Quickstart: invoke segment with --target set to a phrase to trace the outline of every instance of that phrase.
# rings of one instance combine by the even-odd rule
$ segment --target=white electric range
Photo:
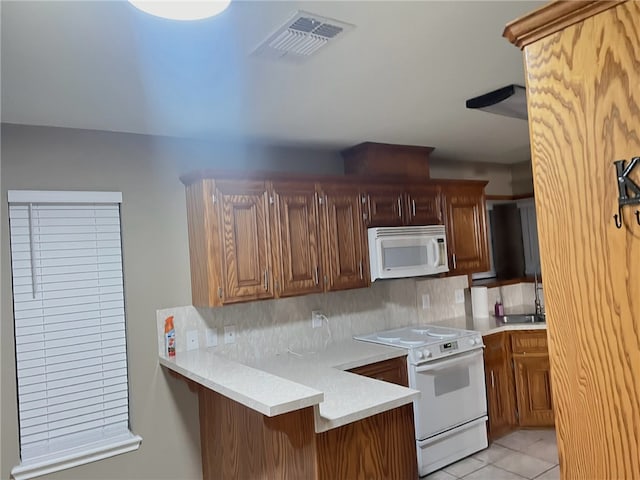
[[[488,446],[486,431],[487,411],[482,336],[478,332],[431,325],[418,325],[353,337],[358,340],[407,349],[409,387],[420,391],[422,396],[414,401],[414,414],[419,476],[426,475]]]

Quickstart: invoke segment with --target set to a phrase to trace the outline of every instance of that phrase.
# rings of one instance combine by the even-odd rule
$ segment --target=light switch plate
[[[198,331],[196,330],[189,330],[188,332],[187,330],[186,341],[187,339],[186,346],[186,350],[188,351],[198,349],[199,347]]]
[[[235,344],[236,328],[234,325],[224,326],[224,343],[227,344]]]
[[[465,302],[464,291],[463,289],[456,289],[455,292],[455,303],[457,304],[461,304]]]
[[[430,298],[429,294],[426,294],[426,293],[422,295],[422,308],[425,309],[429,309],[430,307]]]
[[[207,328],[206,333],[206,343],[207,347],[214,347],[218,345],[218,332],[217,328]]]

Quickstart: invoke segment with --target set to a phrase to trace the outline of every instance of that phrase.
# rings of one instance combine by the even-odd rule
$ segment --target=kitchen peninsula
[[[395,377],[406,384],[406,351],[348,340],[336,343],[319,353],[287,353],[261,361],[257,367],[230,360],[210,350],[179,351],[174,360],[160,355],[160,363],[172,372],[182,377],[198,392],[199,400],[203,478],[304,478],[327,479],[365,477],[408,479],[417,478],[416,452],[414,443],[412,402],[419,394],[410,388],[345,371],[373,364],[380,367],[376,371],[394,371]]]

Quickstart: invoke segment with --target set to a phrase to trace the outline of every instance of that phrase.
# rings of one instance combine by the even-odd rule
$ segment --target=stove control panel
[[[448,352],[456,350],[458,350],[458,343],[457,341],[454,341],[450,342],[444,343],[440,345],[440,351],[443,352]]]
[[[467,337],[459,338],[455,340],[438,342],[432,345],[415,347],[409,350],[409,361],[414,364],[421,364],[433,360],[444,358],[479,348],[483,346],[482,338],[480,334],[475,334]]]

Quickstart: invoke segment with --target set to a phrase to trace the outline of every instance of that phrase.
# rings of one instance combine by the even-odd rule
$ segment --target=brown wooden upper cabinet
[[[440,190],[439,186],[433,185],[423,186],[419,185],[407,187],[390,184],[366,184],[362,186],[363,218],[367,227],[414,225],[425,225],[442,224],[442,207]]]
[[[474,184],[458,184],[452,183],[444,186],[443,191],[445,210],[445,218],[447,229],[447,245],[448,249],[450,274],[465,274],[489,270],[489,263],[484,186],[485,182],[478,182]]]
[[[277,181],[272,183],[272,191],[275,199],[274,230],[274,243],[278,252],[273,256],[275,276],[274,283],[277,294],[282,297],[301,294],[322,292],[324,288],[322,280],[323,271],[321,267],[322,261],[318,215],[318,208],[319,198],[313,182]]]
[[[218,254],[220,258],[222,280],[218,294],[224,304],[250,300],[274,297],[272,281],[270,232],[269,225],[269,203],[271,198],[265,181],[221,180],[216,182],[211,199],[215,204],[217,216],[217,229],[220,234],[220,242],[221,248]]]
[[[209,178],[198,177],[187,180],[187,205],[193,305],[198,306],[217,306],[241,302],[363,287],[370,285],[369,257],[366,228],[374,226],[429,225],[446,223],[451,274],[465,274],[489,269],[483,182],[463,181],[385,182],[376,179],[362,182],[332,177],[251,176],[247,178],[227,174]]]
[[[216,306],[254,300],[274,298],[369,286],[370,280],[361,195],[351,184],[329,183],[321,185],[311,180],[222,178],[194,180],[187,185],[187,205],[192,286],[192,301],[195,306]]]
[[[420,186],[413,186],[407,189],[406,196],[406,207],[407,211],[406,222],[409,225],[437,225],[443,223],[442,201],[441,190],[440,186],[434,185],[424,185]]]
[[[348,184],[322,184],[320,188],[321,216],[321,224],[323,231],[323,238],[326,246],[325,251],[326,258],[325,267],[325,288],[329,291],[365,287],[370,284],[370,276],[368,264],[368,256],[362,212],[362,197],[357,189]]]

